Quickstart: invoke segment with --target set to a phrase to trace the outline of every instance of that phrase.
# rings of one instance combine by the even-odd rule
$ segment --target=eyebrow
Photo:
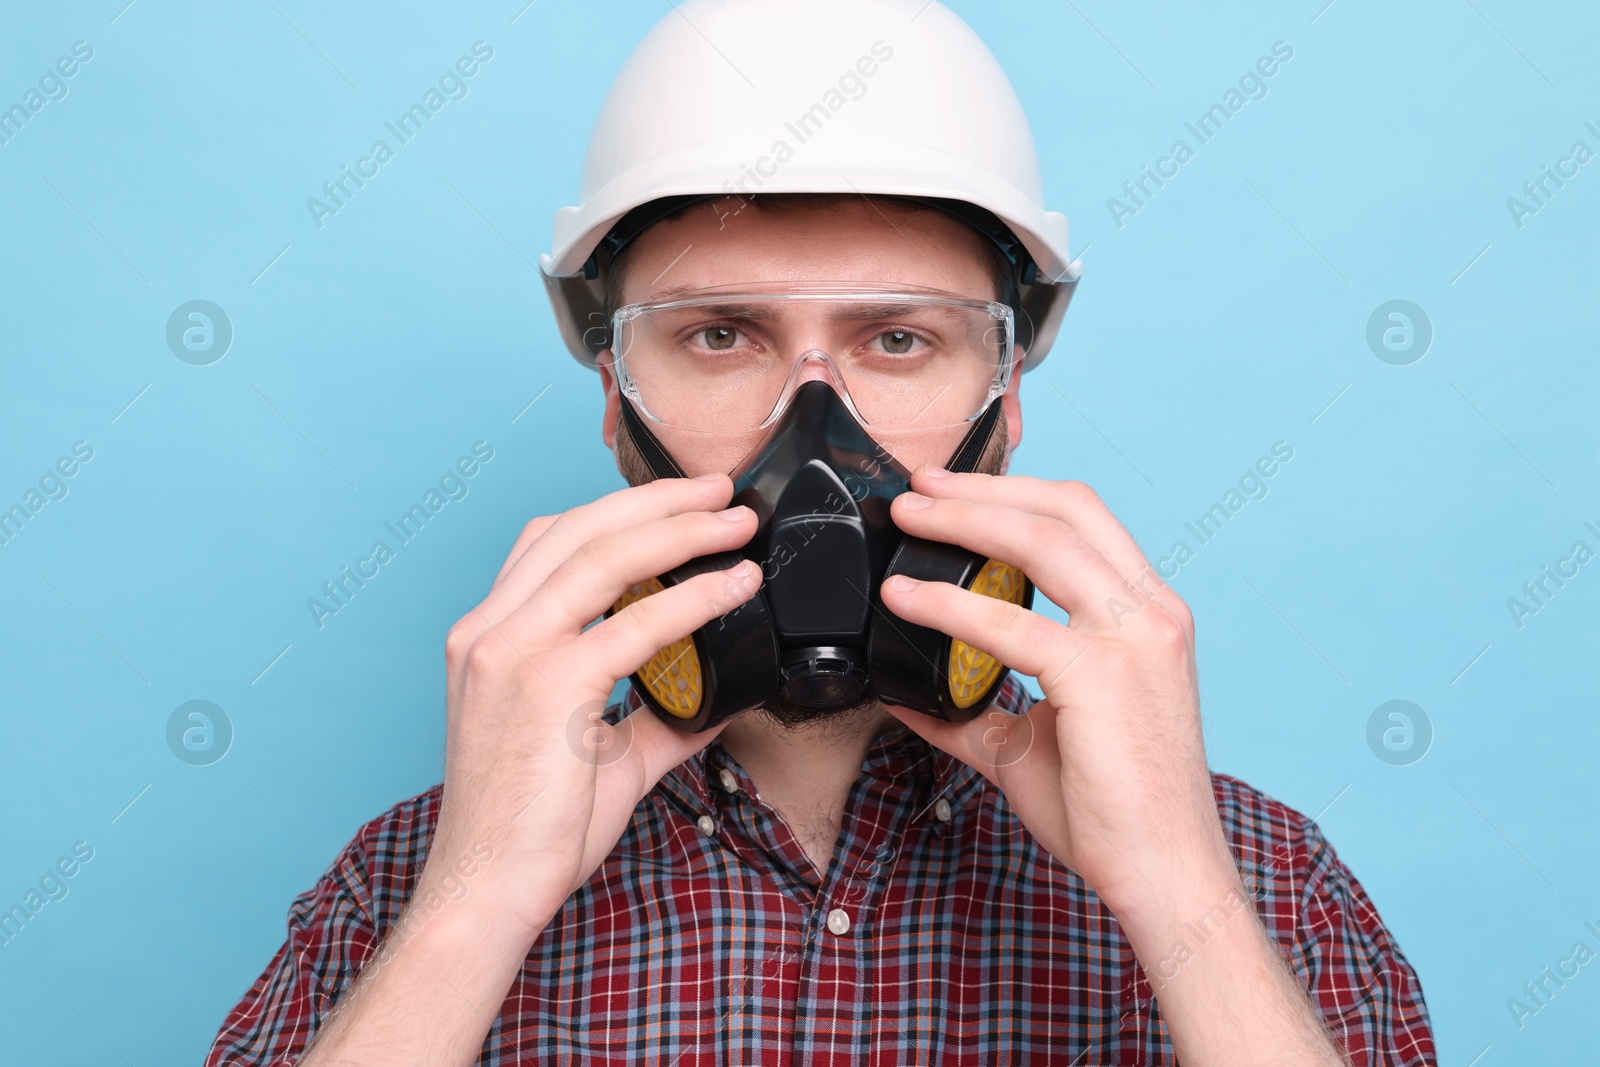
[[[909,314],[916,310],[935,311],[949,315],[950,309],[936,305],[917,303],[885,303],[875,304],[850,304],[847,315],[839,316],[855,319],[895,318]]]
[[[892,318],[909,314],[917,305],[904,303],[858,304],[852,301],[841,300],[836,303],[844,306],[833,309],[830,317],[864,320]],[[760,303],[729,303],[700,305],[699,309],[718,316],[754,320],[773,319],[773,304],[764,301]],[[801,303],[835,303],[834,301],[804,301]]]
[[[863,321],[901,317],[917,311],[932,311],[949,320],[960,316],[953,308],[905,302],[889,302],[861,304],[843,298],[836,302],[846,305],[833,313],[838,318]],[[712,316],[753,321],[766,321],[774,318],[771,301],[761,301],[757,303],[735,302],[702,304],[671,309],[681,313],[701,313]],[[651,301],[665,302],[673,299],[672,292],[684,293],[693,291],[691,287],[676,287],[676,290],[667,290]],[[818,303],[835,303],[819,299]]]
[[[704,314],[716,317],[756,321],[767,320],[773,318],[771,311],[765,304],[735,303],[724,303],[720,304],[708,304],[672,309],[678,312]]]
[[[653,303],[675,298],[692,292],[701,287],[684,284],[677,284],[651,293],[643,302]]]

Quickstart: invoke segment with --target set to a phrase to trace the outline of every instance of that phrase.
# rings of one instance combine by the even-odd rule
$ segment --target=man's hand
[[[1004,794],[1022,822],[1046,850],[1081,877],[1115,914],[1148,972],[1170,952],[1185,923],[1242,890],[1214,800],[1201,729],[1192,619],[1188,606],[1155,573],[1130,535],[1086,484],[923,469],[913,476],[914,491],[894,499],[891,516],[906,534],[954,544],[1022,568],[1040,592],[1069,613],[1066,626],[1013,604],[941,583],[912,583],[892,577],[881,588],[885,607],[906,620],[945,632],[1036,678],[1045,697],[1024,716],[988,715],[957,725],[891,705],[888,710],[925,739],[984,773]],[[1182,1063],[1340,1063],[1315,1015],[1249,906],[1247,917],[1216,938],[1157,990]]]
[[[701,575],[642,599],[585,630],[629,588],[700,556],[743,546],[755,532],[756,516],[746,507],[727,509],[733,482],[721,474],[707,479],[665,479],[620,491],[557,516],[538,517],[524,528],[486,598],[454,624],[446,642],[448,724],[445,779],[440,812],[428,858],[404,914],[305,1057],[304,1064],[471,1063],[531,945],[566,900],[609,855],[641,800],[666,772],[709,743],[720,730],[682,734],[644,707],[626,719],[610,740],[627,746],[620,758],[599,758],[590,731],[613,732],[596,720],[615,686],[658,652],[750,598],[760,585],[760,569],[753,562]],[[464,859],[475,870],[462,893]],[[422,900],[445,901],[435,909],[417,909]]]
[[[922,583],[904,592],[893,579],[883,586],[884,603],[900,617],[951,634],[1039,681],[1044,697],[1022,721],[994,714],[957,727],[904,709],[891,709],[902,721],[978,769],[1000,787],[1029,830],[1053,856],[1077,873],[1118,915],[1160,901],[1162,886],[1197,868],[1209,875],[1233,869],[1212,794],[1200,723],[1191,615],[1186,605],[1151,569],[1133,540],[1086,484],[960,473],[939,478],[920,470],[913,479],[920,492],[896,498],[890,514],[905,533],[956,544],[1022,568],[1040,592],[1069,613],[1067,626],[1009,603],[941,583]]]
[[[494,849],[492,881],[507,919],[519,918],[530,943],[560,903],[587,880],[614,847],[639,802],[664,774],[710,742],[720,730],[682,734],[642,707],[617,730],[627,747],[621,759],[596,759],[584,733],[611,729],[594,721],[615,686],[661,649],[749,599],[760,585],[759,569],[753,562],[702,575],[643,599],[584,631],[630,587],[698,556],[740,547],[754,534],[756,518],[747,506],[716,512],[732,498],[732,480],[720,474],[710,479],[665,479],[622,490],[558,516],[536,518],[526,526],[485,600],[457,621],[447,638],[448,732],[445,779],[439,824],[421,884],[428,885],[436,857],[444,874],[456,858],[484,842]]]

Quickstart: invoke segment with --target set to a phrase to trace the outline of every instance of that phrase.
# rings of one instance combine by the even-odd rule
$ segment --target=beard
[[[849,726],[874,713],[880,706],[880,699],[875,689],[869,682],[860,699],[847,704],[823,707],[799,704],[776,692],[753,710],[765,715],[787,731],[820,731],[847,730]],[[615,458],[619,472],[632,487],[652,481],[654,477],[629,432],[625,421],[617,420]],[[1002,475],[1007,467],[1009,440],[1006,419],[997,420],[995,430],[974,469],[978,474]]]

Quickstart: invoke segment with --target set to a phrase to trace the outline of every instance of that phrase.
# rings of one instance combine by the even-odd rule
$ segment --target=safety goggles
[[[1013,311],[1006,304],[928,289],[848,283],[773,283],[700,289],[617,309],[611,320],[613,364],[621,392],[653,422],[713,433],[747,433],[765,428],[779,418],[798,383],[814,379],[827,380],[862,424],[879,434],[931,430],[972,421],[1007,388],[1015,360]]]

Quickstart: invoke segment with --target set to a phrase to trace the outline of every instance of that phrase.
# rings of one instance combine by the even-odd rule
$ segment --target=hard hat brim
[[[1038,266],[1039,281],[1023,287],[1022,313],[1030,318],[1034,335],[1021,368],[1025,371],[1040,363],[1052,343],[1072,291],[1081,275],[1081,262],[1068,259],[1068,220],[1062,213],[1037,210],[1027,195],[961,158],[931,147],[900,144],[886,152],[884,144],[861,148],[859,169],[852,173],[807,166],[803,158],[791,159],[766,176],[756,171],[772,146],[693,145],[652,159],[613,178],[582,204],[562,208],[556,213],[552,254],[540,256],[540,268],[568,349],[580,362],[593,367],[600,348],[595,344],[603,329],[603,287],[599,281],[583,278],[583,266],[613,225],[634,208],[658,199],[685,195],[846,194],[924,197],[965,201],[985,208],[1011,228]],[[742,174],[729,175],[720,186],[711,186],[704,177],[724,160],[732,157],[755,160]],[[893,167],[874,167],[874,159],[894,159]],[[907,175],[937,175],[937,180],[920,181]]]

